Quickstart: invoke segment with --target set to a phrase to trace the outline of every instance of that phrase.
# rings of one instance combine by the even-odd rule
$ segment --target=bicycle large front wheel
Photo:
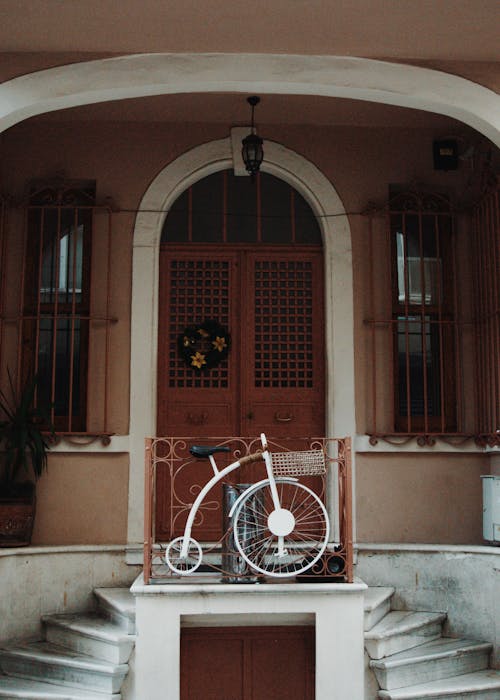
[[[239,553],[252,569],[261,574],[272,577],[290,577],[301,573],[312,567],[325,551],[329,536],[329,519],[324,505],[318,496],[309,488],[293,480],[277,479],[276,484],[281,507],[280,514],[289,525],[281,534],[277,533],[278,529],[275,524],[275,512],[269,480],[265,482],[255,489],[251,489],[242,499],[234,516],[234,540]]]

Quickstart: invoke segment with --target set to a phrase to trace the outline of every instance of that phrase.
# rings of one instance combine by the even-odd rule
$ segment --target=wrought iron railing
[[[169,542],[183,533],[185,523],[193,501],[208,479],[196,475],[200,463],[189,454],[189,447],[194,444],[224,445],[230,448],[226,460],[227,464],[255,452],[260,448],[259,438],[234,437],[226,438],[216,437],[199,439],[195,437],[155,437],[146,439],[145,460],[145,527],[144,550],[144,579],[146,583],[160,583],[172,579],[173,575],[165,561],[165,553]],[[317,449],[323,450],[327,467],[325,476],[304,477],[305,483],[316,492],[327,506],[331,524],[330,542],[320,560],[301,577],[305,580],[353,582],[352,490],[351,438],[268,438],[269,450],[277,452]],[[223,568],[223,553],[236,556],[238,552],[228,550],[228,544],[231,540],[231,529],[223,528],[222,487],[220,492],[209,495],[195,522],[197,540],[203,541],[203,570],[207,573],[218,574],[223,581],[238,575]],[[249,473],[235,476],[234,481],[249,481]],[[207,463],[207,478],[212,467]],[[252,481],[259,479],[254,471]]]

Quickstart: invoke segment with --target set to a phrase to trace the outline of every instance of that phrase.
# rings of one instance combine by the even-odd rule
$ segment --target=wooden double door
[[[321,246],[316,246],[175,246],[168,244],[161,248],[159,314],[157,434],[168,436],[209,437],[256,436],[264,432],[270,437],[299,437],[323,435],[325,419],[324,362],[323,261]],[[211,369],[198,370],[189,365],[179,350],[178,341],[186,328],[214,319],[230,335],[230,348],[226,359]],[[157,514],[157,533],[167,532],[168,513],[161,506]],[[160,492],[158,502],[164,503]]]

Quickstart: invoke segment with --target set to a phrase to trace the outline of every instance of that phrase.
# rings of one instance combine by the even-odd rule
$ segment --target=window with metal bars
[[[455,363],[454,335],[455,331],[455,315],[453,295],[452,216],[449,203],[443,196],[402,193],[391,198],[389,211],[392,258],[392,317],[394,360],[395,411],[395,427],[397,431],[409,433],[420,432],[448,432],[456,430]]]
[[[471,249],[471,265],[474,272],[474,317],[473,322],[475,351],[474,376],[476,391],[476,433],[479,443],[500,447],[500,177],[491,174],[480,199],[473,210],[472,244]]]
[[[86,408],[90,291],[90,263],[95,186],[91,184],[83,187],[50,187],[32,188],[27,209],[27,233],[24,278],[24,306],[22,320],[22,364],[24,377],[37,375],[37,403],[51,407],[52,420],[57,430],[76,432],[86,431]]]

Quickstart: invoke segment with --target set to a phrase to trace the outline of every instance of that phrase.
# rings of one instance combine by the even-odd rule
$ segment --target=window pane
[[[262,173],[260,177],[261,191],[262,223],[262,241],[266,243],[287,243],[292,241],[291,193],[291,189],[289,185],[283,181],[266,174]]]
[[[41,239],[42,251],[42,260],[40,298],[41,303],[53,303],[55,294],[56,278],[57,273],[56,268],[56,245],[58,221],[58,214],[57,209],[49,208],[43,211],[43,217],[40,211],[34,212],[38,225],[39,235]]]
[[[188,242],[188,220],[189,202],[188,189],[176,199],[167,215],[163,226],[161,242]]]
[[[237,243],[255,243],[257,240],[257,191],[258,181],[252,182],[250,177],[236,177],[233,172],[228,172],[227,177],[227,238],[228,242]]]
[[[441,412],[440,390],[440,345],[438,325],[431,317],[426,316],[423,321],[416,317],[398,317],[397,331],[399,402],[399,415],[407,417],[409,407],[409,414],[416,417],[429,416],[439,416]],[[425,404],[425,385],[427,393],[427,408]]]
[[[437,256],[437,246],[434,216],[430,217],[422,217],[422,235],[420,235],[418,216],[405,216],[400,229],[396,231],[398,298],[399,303],[435,305],[442,301],[442,279],[441,258]]]
[[[322,240],[321,231],[317,220],[310,206],[302,196],[296,191],[294,191],[295,236],[296,243],[322,245]]]
[[[42,318],[40,322],[38,362],[38,401],[46,407],[53,403],[55,416],[69,416],[70,387],[72,384],[72,414],[76,417],[80,416],[81,408],[80,364],[81,360],[81,321],[77,318],[73,322],[69,319],[58,319],[54,335],[54,319]],[[54,396],[52,394],[52,376],[55,378]],[[56,346],[55,358],[53,354],[55,340]],[[53,376],[53,361],[56,369]]]
[[[195,183],[192,187],[192,238],[193,242],[222,242],[223,238],[223,172],[218,172]]]
[[[57,234],[51,233],[51,244],[44,248],[42,265],[41,303],[54,303],[56,290],[59,303],[79,303],[82,299],[83,257],[83,226],[79,225],[76,229],[72,226],[64,230],[57,246]]]

